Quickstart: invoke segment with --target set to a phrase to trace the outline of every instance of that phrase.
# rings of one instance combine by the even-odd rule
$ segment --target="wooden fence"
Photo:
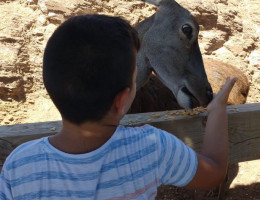
[[[121,124],[124,125],[136,126],[148,123],[154,126],[165,130],[175,135],[196,151],[200,151],[203,141],[203,137],[208,113],[201,108],[191,111],[180,110],[178,111],[169,111],[152,113],[132,114],[127,115],[122,119]],[[229,131],[230,153],[230,163],[235,163],[245,161],[260,159],[260,104],[243,104],[245,105],[228,106]],[[61,121],[51,122],[35,123],[14,125],[0,126],[0,169],[7,155],[17,146],[27,141],[57,133],[61,128]]]

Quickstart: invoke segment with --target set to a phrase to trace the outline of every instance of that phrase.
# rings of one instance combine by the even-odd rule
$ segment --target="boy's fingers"
[[[230,78],[229,76],[226,80],[226,83],[224,85],[223,90],[227,91],[229,94],[232,89],[234,85],[237,80],[237,77],[230,79]]]
[[[239,78],[235,77],[231,80],[234,86],[235,83],[238,79]]]
[[[232,78],[231,80],[229,76],[226,80],[226,81],[222,88],[218,93],[217,96],[219,97],[217,98],[224,99],[224,101],[227,101],[229,95],[234,85],[237,80],[237,78]]]
[[[229,95],[235,83],[238,79],[236,77],[231,79],[228,77],[226,80],[226,81],[222,88],[217,94],[213,94],[213,98],[214,97],[212,102],[207,106],[208,110],[212,109],[212,105],[214,107],[213,105],[217,103],[217,104],[220,103],[226,104],[228,100]]]
[[[230,90],[230,92],[238,79],[236,76],[234,79],[233,77],[230,81],[229,86]]]

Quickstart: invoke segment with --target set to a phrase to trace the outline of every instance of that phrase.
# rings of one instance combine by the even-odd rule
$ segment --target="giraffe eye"
[[[193,30],[191,26],[187,24],[186,24],[182,26],[182,31],[186,36],[188,39],[191,39],[193,35],[192,34]]]

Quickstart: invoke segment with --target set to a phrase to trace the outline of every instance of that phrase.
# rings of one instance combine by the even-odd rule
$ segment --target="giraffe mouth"
[[[189,91],[187,87],[183,87],[182,89],[181,87],[181,91],[188,96],[189,100],[188,99],[189,108],[194,108],[200,106],[200,103],[198,99]]]

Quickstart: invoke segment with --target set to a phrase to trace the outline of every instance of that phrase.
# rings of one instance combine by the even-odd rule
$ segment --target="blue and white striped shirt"
[[[149,125],[139,127],[118,127],[113,135],[106,143],[96,150],[89,153],[81,154],[69,154],[58,150],[50,144],[47,137],[22,144],[11,153],[7,159],[3,167],[0,178],[0,199],[4,200],[8,199],[21,200],[40,199],[45,200],[70,199],[109,199],[113,200],[130,199],[155,199],[157,192],[157,187],[161,184],[170,184],[178,186],[183,186],[189,183],[196,173],[197,165],[197,158],[195,152],[174,136],[162,130],[153,127]]]

